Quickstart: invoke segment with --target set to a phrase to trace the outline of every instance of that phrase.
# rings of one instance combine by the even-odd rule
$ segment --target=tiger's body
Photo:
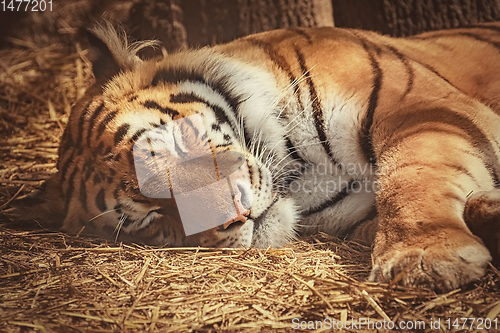
[[[59,149],[58,173],[45,184],[36,211],[48,219],[60,221],[63,230],[72,233],[83,232],[155,245],[238,247],[280,247],[299,234],[324,232],[343,237],[349,235],[375,240],[372,280],[388,282],[403,270],[408,269],[401,281],[408,285],[425,285],[442,289],[454,288],[483,275],[491,254],[471,230],[483,237],[493,256],[499,255],[500,184],[500,24],[494,23],[470,28],[432,32],[405,39],[396,39],[370,32],[330,28],[278,30],[249,36],[224,45],[172,54],[159,61],[140,61],[111,30],[96,30],[94,71],[97,81],[73,110]],[[212,151],[232,150],[244,153],[251,183],[251,188],[239,188],[241,197],[253,198],[247,217],[227,228],[219,227],[186,237],[173,199],[147,198],[141,194],[134,170],[133,144],[145,133],[166,123],[200,113]],[[180,136],[164,143],[172,154],[188,152]]]

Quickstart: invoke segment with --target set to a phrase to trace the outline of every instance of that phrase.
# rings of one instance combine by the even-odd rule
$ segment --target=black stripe
[[[133,223],[135,221],[131,219],[130,218],[128,215],[122,223],[122,227],[126,227]],[[119,219],[121,219],[120,217]]]
[[[126,154],[127,162],[131,165],[135,165],[135,163],[133,149],[128,149],[130,150],[127,150]]]
[[[487,38],[483,37],[479,34],[474,33],[465,31],[459,31],[450,33],[446,33],[446,30],[441,34],[434,34],[430,36],[413,36],[414,39],[424,40],[440,38],[453,37],[463,36],[469,38],[473,39],[479,42],[486,43],[500,51],[500,42],[491,40]],[[491,30],[500,31],[500,27],[495,27],[495,29],[489,29]],[[484,29],[488,29],[485,26]],[[480,26],[476,28],[481,28]]]
[[[164,114],[168,115],[173,119],[178,116],[179,116],[179,112],[168,107],[163,107],[161,106],[157,103],[154,101],[148,100],[143,103],[143,105],[144,107],[157,110]]]
[[[465,205],[466,199],[466,197],[455,194],[457,193],[450,192],[447,192],[440,194],[445,198],[453,200],[458,201],[464,205]]]
[[[422,66],[428,70],[436,75],[451,86],[455,88],[457,91],[461,91],[462,92],[463,91],[452,83],[445,77],[433,67],[430,65],[421,61],[415,59],[410,56],[406,55],[402,55],[406,58],[409,59],[413,62]],[[424,40],[427,38],[418,38]],[[448,37],[451,34],[447,34]],[[413,37],[408,37],[411,38]]]
[[[119,193],[120,189],[122,192],[126,192],[127,186],[127,185],[124,180],[121,180],[118,186],[119,187],[116,187],[113,193],[113,195],[116,201],[119,201],[120,196]],[[128,207],[132,210],[135,211],[132,207]]]
[[[280,197],[278,196],[276,196],[276,197],[272,203],[258,216],[254,218],[254,222],[253,229],[254,233],[259,229],[262,223],[265,219],[271,208],[278,202]]]
[[[89,111],[89,109],[90,105],[95,101],[91,100],[89,102],[84,109],[84,110],[80,116],[79,114],[79,118],[78,122],[76,135],[77,135],[75,142],[75,146],[80,148],[82,145],[83,129],[85,121],[85,117]]]
[[[67,171],[73,161],[75,153],[76,152],[74,148],[71,148],[71,151],[69,155],[60,167],[59,170],[61,176],[61,180],[65,181],[64,180],[66,176],[67,172]],[[60,163],[62,159],[60,154],[59,163]]]
[[[112,152],[112,148],[110,147],[106,147],[104,150],[103,155],[103,159],[104,161],[108,161],[112,159],[114,156],[114,154]]]
[[[212,104],[206,103],[214,112],[214,114],[216,118],[219,123],[227,123],[232,129],[235,134],[239,133],[237,125],[232,123],[227,116],[227,115],[221,107]]]
[[[95,173],[93,179],[93,184],[95,185],[100,183],[102,179],[101,178],[99,174],[100,173]]]
[[[293,73],[292,69],[283,56],[277,52],[275,50],[271,44],[262,41],[257,39],[252,38],[248,38],[243,40],[261,49],[269,56],[271,61],[282,71],[285,72],[289,79],[291,86],[294,86],[294,96],[298,96],[298,93],[300,89],[299,85],[297,84],[297,80]],[[304,108],[301,101],[298,97],[297,100],[299,102],[300,108],[302,111]]]
[[[135,132],[131,139],[130,138],[129,143],[135,143],[146,130],[146,129],[142,128],[144,129],[141,129]]]
[[[198,138],[200,132],[199,132],[198,128],[196,128],[190,119],[186,117],[185,119],[184,117],[184,120],[188,126],[192,129],[195,135],[195,138]]]
[[[103,158],[103,161],[110,161],[114,159],[114,154],[110,153],[106,154]],[[108,180],[110,183],[112,182]]]
[[[102,152],[104,148],[104,142],[100,140],[97,146],[92,152],[93,156],[96,157],[97,157],[102,154]]]
[[[293,89],[293,95],[296,99],[299,106],[299,110],[304,110],[304,106],[300,98],[300,87],[298,83],[297,79],[294,75],[292,70],[286,59],[273,48],[272,44],[267,43],[263,41],[253,38],[247,38],[242,41],[250,43],[250,44],[263,50],[268,56],[278,69],[285,73],[289,79],[290,85]]]
[[[188,103],[200,103],[204,104],[214,111],[215,118],[217,119],[217,126],[221,123],[225,123],[229,125],[235,134],[239,133],[239,127],[236,127],[237,125],[230,121],[225,111],[220,106],[213,104],[199,96],[195,94],[191,93],[180,93],[175,95],[174,94],[170,95],[170,101],[173,103],[177,103],[181,104]],[[196,137],[198,137],[199,133],[198,129],[194,125],[193,123],[186,118],[186,122],[189,121],[188,125],[192,127],[195,132]],[[247,147],[250,147],[252,140],[244,134],[245,138]],[[220,125],[218,129],[220,132]],[[244,127],[242,131],[245,131]]]
[[[121,204],[116,204],[113,209],[115,211],[119,214],[122,214],[122,208]]]
[[[302,217],[306,217],[320,212],[324,210],[337,204],[349,195],[354,182],[359,182],[359,180],[351,180],[344,188],[333,197],[318,206],[314,208],[311,208],[301,214]]]
[[[206,103],[206,101],[202,99],[198,96],[192,93],[179,93],[177,94],[171,94],[170,97],[170,102],[173,103],[185,104],[188,103],[195,103],[197,102],[202,103]]]
[[[433,73],[453,87],[458,91],[462,92],[463,91],[452,83],[445,77],[430,65],[413,59],[411,59],[415,62],[421,65]]]
[[[112,150],[112,147],[108,147],[110,146],[103,148],[103,155],[105,156],[111,154]]]
[[[251,38],[247,38],[243,40],[252,45],[261,49],[268,55],[270,59],[275,65],[280,70],[284,72],[288,77],[290,84],[294,89],[293,94],[297,101],[299,106],[299,110],[304,110],[303,104],[300,98],[300,87],[295,76],[292,71],[290,66],[284,57],[275,50],[272,45],[263,41],[257,39]],[[307,162],[298,154],[298,150],[294,147],[289,138],[287,136],[286,141],[287,150],[293,158],[307,164]]]
[[[101,188],[95,198],[95,203],[97,208],[102,212],[106,211],[107,210],[107,206],[105,200],[105,193],[104,188]]]
[[[490,175],[495,187],[500,188],[500,163],[492,143],[480,128],[472,121],[466,117],[452,110],[441,108],[433,108],[435,109],[414,110],[413,113],[406,113],[403,118],[400,114],[385,118],[385,123],[392,128],[397,126],[399,135],[394,135],[383,147],[394,146],[399,142],[409,137],[418,133],[422,133],[422,128],[417,128],[413,131],[408,130],[409,127],[415,127],[421,124],[441,123],[453,125],[458,128],[472,139],[473,146],[478,148],[477,152],[483,156],[482,160]],[[440,129],[433,127],[429,127],[424,130],[434,132]]]
[[[117,145],[122,141],[127,134],[130,127],[130,126],[127,122],[119,127],[115,133],[114,140],[114,144]]]
[[[95,170],[94,165],[94,161],[91,159],[87,159],[83,167],[83,170],[85,174],[84,177],[85,180],[88,180],[94,171]]]
[[[146,199],[134,198],[133,197],[131,198],[133,202],[138,203],[145,204],[149,204],[150,202],[150,201]]]
[[[113,192],[113,196],[116,201],[119,201],[120,196],[119,193],[120,189],[119,188],[115,188],[115,190]]]
[[[69,204],[71,201],[75,186],[73,185],[76,174],[79,170],[78,167],[75,167],[71,173],[69,178],[67,182],[66,182],[68,185],[68,187],[65,193],[65,211],[68,211],[69,205]]]
[[[300,97],[300,86],[297,81],[290,66],[282,55],[275,51],[271,44],[259,40],[257,39],[249,38],[244,40],[265,51],[275,65],[288,76],[290,84],[294,90],[293,94],[296,98],[300,110],[304,110],[304,105],[299,97]],[[312,97],[311,92],[311,86],[315,95],[315,89],[311,77],[307,73],[307,69],[305,68],[305,64],[301,64],[301,68],[304,76],[306,76],[309,87],[311,98],[313,99],[313,115],[315,119],[316,126],[318,126],[316,119],[319,116],[314,110],[321,108],[319,101],[317,98]],[[329,143],[322,140],[323,147],[327,147],[325,149],[334,163],[338,166],[341,166],[332,155]],[[298,150],[294,148],[292,157],[307,164],[307,162],[298,155]],[[289,139],[286,143],[289,150],[291,141]],[[294,32],[298,33],[295,29]]]
[[[424,161],[416,161],[412,162],[404,163],[397,165],[398,172],[405,168],[420,167],[424,166],[431,169],[437,170],[436,173],[443,171],[443,167],[455,170],[457,172],[466,175],[477,183],[477,180],[466,167],[459,165],[447,163],[439,163],[431,164]]]
[[[153,78],[151,84],[156,87],[159,83],[176,84],[181,82],[188,81],[201,82],[206,83],[204,78],[202,74],[198,74],[192,71],[192,70],[176,68],[168,69],[159,70]]]
[[[295,165],[296,169],[289,170],[285,173],[284,173],[278,178],[273,175],[273,192],[286,193],[290,186],[293,181],[300,179],[302,175],[307,171],[307,165],[298,167]]]
[[[101,136],[103,133],[107,125],[115,118],[118,113],[118,111],[114,111],[110,113],[100,122],[98,129],[98,136]]]
[[[311,75],[308,74],[309,71],[306,65],[304,55],[296,48],[296,53],[302,73],[302,76],[306,78],[306,81],[309,88],[309,92],[310,98],[312,105],[312,113],[314,120],[314,124],[320,141],[327,154],[336,166],[340,165],[334,156],[330,146],[330,143],[327,137],[325,130],[325,126],[323,116],[324,113],[322,109],[320,100],[318,95],[313,81]]]
[[[233,96],[231,92],[232,90],[228,85],[230,81],[225,78],[221,78],[221,80],[217,82],[213,81],[208,81],[200,74],[195,73],[186,69],[165,69],[159,71],[154,77],[152,81],[152,86],[157,86],[160,82],[165,83],[170,83],[175,84],[188,81],[198,82],[209,87],[220,95],[230,107],[236,116],[239,110],[239,106],[241,102],[241,96]],[[233,124],[233,128],[237,128],[237,124]]]
[[[218,144],[217,143],[216,148],[222,148],[229,147],[233,146],[233,143],[231,142],[227,142],[227,143],[222,144]]]
[[[377,107],[380,89],[381,89],[382,79],[382,71],[378,62],[368,47],[365,40],[361,39],[363,47],[368,55],[372,67],[373,79],[372,90],[369,99],[366,115],[362,122],[360,136],[360,144],[365,156],[367,157],[372,164],[376,163],[376,157],[372,146],[371,129],[373,122],[374,114]]]
[[[299,161],[304,164],[307,164],[308,162],[298,154],[298,150],[295,147],[288,136],[287,138],[286,136],[285,141],[287,150],[289,155],[294,159]]]
[[[467,32],[463,32],[458,34],[459,35],[471,38],[475,40],[480,42],[485,43],[494,47],[499,51],[500,51],[500,43],[495,41],[492,41],[479,35]]]
[[[182,159],[183,160],[185,160],[188,155],[188,153],[183,151],[178,143],[176,136],[174,134],[173,138],[174,142],[174,146],[175,150]]]
[[[82,177],[80,184],[79,198],[81,205],[81,206],[86,212],[87,208],[87,193],[85,180]]]
[[[312,40],[311,36],[307,33],[305,29],[297,27],[292,27],[294,28],[288,28],[287,30],[295,33],[301,36],[307,40],[308,44],[312,44]]]
[[[61,139],[60,144],[58,151],[58,155],[61,157],[65,155],[68,150],[73,148],[74,146],[70,129],[71,126],[67,126],[64,131]],[[58,166],[59,168],[60,159],[58,162]]]
[[[89,120],[89,125],[87,131],[87,147],[91,147],[91,143],[92,131],[95,126],[95,121],[97,118],[102,112],[104,108],[104,103],[101,103],[94,111],[90,119]]]
[[[213,110],[218,123],[227,123],[231,128],[235,134],[239,133],[239,127],[235,123],[231,122],[226,113],[220,106],[213,104],[199,96],[195,94],[191,93],[180,93],[175,95],[172,94],[170,97],[170,101],[173,103],[177,103],[181,104],[188,103],[200,103],[204,104]],[[251,139],[245,136],[246,140],[247,147],[250,147]]]
[[[403,94],[402,99],[408,95],[411,91],[413,87],[414,79],[415,76],[413,67],[411,65],[408,60],[409,59],[398,50],[392,46],[388,45],[386,45],[393,54],[397,56],[404,66],[405,66],[408,77],[407,82],[407,86],[404,93]]]
[[[149,151],[152,157],[155,157],[156,155],[156,154],[152,147],[152,141],[150,137],[148,135],[146,138],[149,148],[150,146],[150,151]],[[144,150],[143,151],[144,153]]]

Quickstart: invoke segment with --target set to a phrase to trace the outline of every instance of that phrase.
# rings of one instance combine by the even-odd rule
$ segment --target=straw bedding
[[[115,244],[102,240],[71,236],[46,230],[37,225],[20,225],[12,219],[11,201],[29,192],[55,171],[58,143],[72,105],[93,81],[85,51],[77,44],[70,48],[55,44],[43,48],[18,40],[11,40],[13,47],[0,53],[0,330],[7,332],[132,332],[235,331],[248,332],[308,330],[324,331],[333,320],[359,324],[361,317],[380,328],[383,321],[420,323],[420,331],[435,331],[430,325],[440,319],[441,328],[453,331],[468,331],[474,318],[496,320],[500,329],[500,272],[491,266],[482,280],[446,294],[437,294],[430,290],[375,284],[364,282],[371,267],[370,248],[358,244],[345,242],[323,234],[297,241],[281,249],[150,248],[134,244]],[[345,331],[364,331],[368,326],[354,326]]]

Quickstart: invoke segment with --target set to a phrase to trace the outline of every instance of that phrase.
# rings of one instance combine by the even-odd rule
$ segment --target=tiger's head
[[[135,54],[148,43],[127,45],[126,38],[107,25],[93,30],[88,36],[92,46],[90,52],[96,83],[74,107],[61,140],[59,151],[58,172],[46,182],[36,194],[24,199],[24,207],[30,206],[31,216],[52,224],[57,223],[64,232],[85,234],[152,245],[223,247],[280,247],[295,236],[297,210],[292,199],[287,196],[278,185],[286,173],[287,152],[283,139],[285,128],[278,116],[279,93],[272,77],[265,71],[209,49],[182,52],[166,56],[161,60],[142,60]],[[28,214],[24,208],[21,214]]]

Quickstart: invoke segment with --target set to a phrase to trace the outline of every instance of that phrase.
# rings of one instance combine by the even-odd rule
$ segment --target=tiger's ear
[[[108,22],[103,23],[87,30],[87,37],[91,46],[89,50],[89,57],[92,63],[94,75],[98,83],[103,83],[122,71],[133,70],[142,64],[142,60],[136,55],[140,50],[147,47],[153,47],[159,44],[155,41],[145,41],[129,43],[126,35],[123,31],[119,32]]]
[[[118,63],[115,59],[112,52],[108,47],[106,43],[98,37],[88,30],[86,31],[88,42],[89,40],[90,46],[88,57],[92,64],[92,70],[97,82],[101,83],[106,81],[120,72],[120,67]]]
[[[65,203],[59,178],[60,176],[59,172],[52,176],[41,185],[41,187],[24,197],[18,199],[13,202],[12,205],[14,209],[14,215],[19,223],[31,222],[35,221],[39,226],[53,230],[59,230],[66,214],[64,207],[65,207]]]

